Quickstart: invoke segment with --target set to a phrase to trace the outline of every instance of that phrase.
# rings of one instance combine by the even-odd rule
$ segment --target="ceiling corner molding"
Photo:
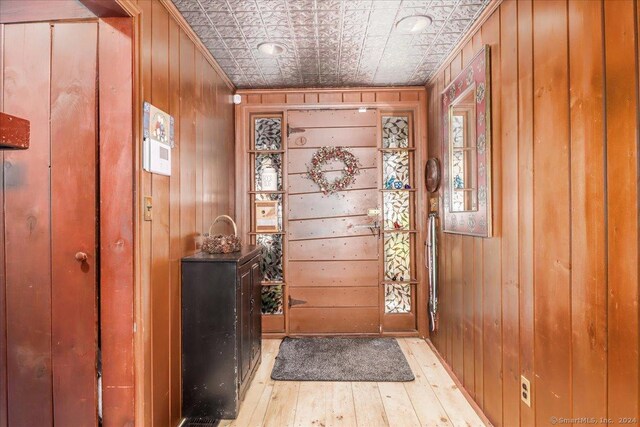
[[[448,67],[455,56],[458,55],[464,46],[477,32],[488,19],[498,8],[503,1],[504,0],[492,0],[486,8],[485,8],[477,19],[467,32],[454,47],[446,58],[442,62],[425,84],[425,87],[428,87],[439,78],[446,67]]]
[[[207,48],[204,45],[200,39],[187,22],[171,0],[159,0],[182,29],[192,41],[201,53],[219,75],[231,91],[235,91],[236,87],[232,82],[228,76],[223,70]]]

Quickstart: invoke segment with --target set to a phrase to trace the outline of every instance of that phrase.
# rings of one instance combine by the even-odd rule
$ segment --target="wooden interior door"
[[[1,336],[6,338],[6,375],[0,376],[0,388],[5,399],[7,426],[45,426],[50,425],[97,426],[97,383],[96,366],[98,345],[97,324],[97,155],[97,22],[75,23],[5,24],[2,45],[2,107],[7,113],[26,118],[31,122],[31,145],[28,150],[0,152],[0,159],[4,170],[0,198],[4,229],[0,234],[3,258],[0,274]]]
[[[375,110],[307,110],[288,112],[287,118],[289,130],[287,146],[288,209],[287,237],[288,243],[287,268],[289,291],[289,334],[380,334],[379,283],[379,233],[363,226],[372,223],[377,219],[368,216],[368,209],[379,209],[378,185],[377,114]],[[314,182],[306,177],[307,165],[315,152],[322,146],[346,146],[361,162],[360,174],[349,188],[332,195],[325,196]],[[330,162],[325,169],[329,181],[340,175],[344,164],[340,162]]]

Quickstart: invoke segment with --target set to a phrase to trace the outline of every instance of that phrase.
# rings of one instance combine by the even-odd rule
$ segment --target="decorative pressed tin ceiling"
[[[240,88],[372,86],[424,84],[466,32],[489,2],[488,0],[172,0],[176,6],[235,85]],[[432,24],[418,34],[405,34],[394,26],[400,19],[413,15],[426,15],[433,19]],[[286,46],[286,53],[273,57],[259,51],[256,46],[264,42],[276,42]]]

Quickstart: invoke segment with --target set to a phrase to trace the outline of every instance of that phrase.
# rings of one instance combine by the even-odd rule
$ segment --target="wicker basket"
[[[241,250],[241,242],[237,234],[237,227],[233,219],[226,215],[219,215],[214,221],[209,228],[209,232],[205,237],[202,246],[202,251],[213,254],[237,252]],[[211,235],[212,227],[222,219],[226,219],[233,225],[234,231],[234,235]]]

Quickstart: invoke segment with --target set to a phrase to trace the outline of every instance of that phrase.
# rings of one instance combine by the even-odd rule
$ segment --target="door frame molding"
[[[411,112],[414,118],[415,152],[415,183],[417,188],[415,205],[416,225],[417,229],[415,255],[417,285],[416,290],[416,302],[417,330],[420,337],[425,338],[429,336],[426,303],[428,296],[427,275],[421,261],[424,257],[424,242],[426,238],[427,193],[421,178],[421,172],[426,164],[427,156],[426,87],[419,87],[296,89],[262,89],[239,90],[235,93],[241,95],[241,103],[235,106],[236,164],[236,220],[241,238],[245,241],[249,241],[250,223],[250,201],[248,196],[250,188],[250,160],[248,152],[251,143],[250,122],[251,116],[257,114],[283,114],[282,128],[286,130],[288,110],[354,109],[365,107],[385,112],[400,111]],[[287,336],[289,332],[288,317],[285,315],[285,333],[263,333],[264,337],[275,338]],[[411,333],[396,332],[383,334],[393,336],[416,336],[415,332]],[[284,297],[288,297],[286,287]]]
[[[99,122],[97,129],[97,149],[99,153],[97,168],[99,210],[97,214],[99,229],[97,233],[100,275],[97,281],[100,313],[97,326],[101,335],[102,365],[103,419],[109,425],[134,425],[135,420],[134,341],[134,260],[134,175],[135,165],[132,154],[134,150],[132,109],[133,105],[132,57],[133,41],[133,22],[130,18],[116,17],[78,17],[64,8],[69,5],[64,3],[63,8],[49,18],[45,14],[37,16],[34,22],[92,22],[98,25],[97,73],[100,77],[96,88],[99,95],[96,105]],[[0,426],[6,425],[8,404],[1,390],[0,410]],[[2,19],[1,30],[3,25],[19,24],[28,19],[22,16]],[[4,389],[6,376],[0,374],[0,389]],[[6,352],[6,336],[1,333],[0,341]],[[30,12],[28,4],[22,12]],[[0,283],[3,292],[5,283]]]

